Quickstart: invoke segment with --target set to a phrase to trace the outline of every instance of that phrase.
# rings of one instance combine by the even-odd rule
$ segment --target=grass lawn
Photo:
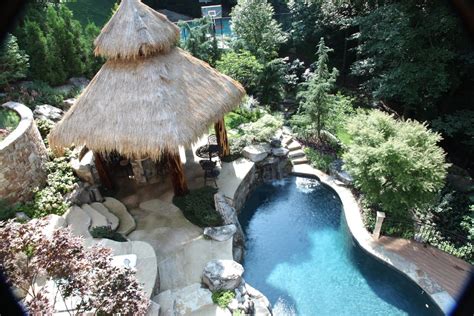
[[[111,14],[111,11],[116,1],[117,0],[75,0],[77,1],[65,3],[69,9],[73,11],[74,17],[81,22],[81,24],[85,25],[90,22],[93,22],[100,28],[106,23]]]

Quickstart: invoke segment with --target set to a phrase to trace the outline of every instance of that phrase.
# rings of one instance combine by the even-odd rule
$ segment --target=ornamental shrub
[[[224,309],[226,309],[228,304],[235,298],[235,294],[233,291],[227,290],[218,290],[220,291],[213,292],[212,295],[212,299],[215,304]]]
[[[329,170],[330,164],[334,161],[334,157],[330,155],[322,153],[312,148],[306,147],[304,151],[312,166],[327,173]]]
[[[174,196],[173,202],[177,207],[181,209],[185,217],[194,224],[201,227],[218,226],[222,224],[222,219],[219,213],[216,211],[214,201],[214,194],[217,193],[217,189],[206,185],[205,187],[193,190],[188,194],[184,196]]]
[[[109,226],[98,226],[100,227],[95,227],[90,230],[90,232],[93,238],[104,238],[109,239],[120,242],[126,242],[127,240],[124,236],[119,233],[115,231]]]
[[[112,264],[112,254],[110,249],[95,246],[89,249],[84,247],[82,238],[74,236],[68,228],[59,228],[50,235],[45,234],[44,227],[48,224],[44,219],[21,224],[10,221],[0,227],[0,267],[5,273],[8,283],[26,294],[27,299],[22,300],[31,315],[51,315],[58,311],[55,307],[57,301],[67,301],[71,299],[78,302],[73,311],[69,304],[65,304],[66,308],[65,312],[69,314],[81,315],[91,311],[99,315],[145,315],[149,302],[141,286],[135,276],[135,270],[124,267],[117,267]],[[45,277],[46,286],[38,286],[37,276]]]
[[[379,206],[389,216],[400,218],[409,218],[412,211],[416,209],[425,210],[428,205],[433,202],[439,192],[443,188],[448,166],[445,162],[445,153],[437,144],[441,139],[440,135],[431,131],[424,125],[412,120],[398,121],[391,116],[380,111],[376,110],[366,113],[361,112],[349,120],[348,130],[352,137],[352,141],[343,157],[345,161],[345,168],[354,178],[356,187],[360,189],[369,203]]]

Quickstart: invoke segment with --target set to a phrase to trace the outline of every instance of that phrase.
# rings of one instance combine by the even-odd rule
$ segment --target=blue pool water
[[[241,212],[240,220],[247,237],[244,264],[245,271],[244,277],[247,282],[264,293],[273,305],[275,314],[293,314],[305,316],[322,315],[384,315],[442,315],[441,311],[419,287],[403,275],[366,253],[354,243],[346,224],[340,200],[332,190],[315,180],[299,178],[290,179],[262,185],[253,192]]]
[[[214,20],[214,25],[215,35],[218,36],[223,36],[230,37],[234,34],[232,32],[230,18],[226,17],[222,18],[218,18]],[[189,36],[188,31],[186,28],[181,28],[181,39],[185,39]],[[187,23],[191,28],[195,27],[195,22],[191,21],[187,21]]]

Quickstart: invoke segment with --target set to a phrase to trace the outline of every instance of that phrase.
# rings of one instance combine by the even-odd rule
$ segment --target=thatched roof
[[[209,129],[209,125],[237,106],[244,94],[244,90],[240,84],[228,77],[219,73],[207,64],[193,57],[179,48],[174,48],[168,53],[146,58],[131,60],[116,59],[107,61],[73,106],[50,134],[49,141],[52,147],[58,149],[72,145],[85,145],[92,150],[100,152],[108,152],[116,150],[125,156],[159,158],[164,151],[176,152],[179,145],[188,146]]]
[[[155,11],[138,0],[122,0],[121,4],[111,19],[104,27],[95,42],[96,47],[95,54],[111,59],[118,58],[124,59],[152,55],[156,53],[169,51],[178,42],[180,32],[178,27],[169,21],[166,16]]]

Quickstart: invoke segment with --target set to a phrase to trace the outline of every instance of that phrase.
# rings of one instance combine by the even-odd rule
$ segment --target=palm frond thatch
[[[139,57],[148,56],[162,52],[167,52],[176,44],[179,39],[180,32],[178,27],[169,21],[164,15],[159,13],[137,0],[123,0],[115,13],[109,21],[104,27],[95,42],[95,54],[111,59],[121,58],[122,59],[131,59]]]
[[[174,48],[168,53],[146,58],[130,60],[115,59],[107,61],[62,120],[58,123],[49,136],[50,145],[56,149],[73,145],[86,145],[89,149],[100,152],[110,152],[115,150],[126,156],[133,157],[149,157],[157,160],[163,152],[177,152],[179,145],[188,146],[209,129],[209,125],[222,118],[224,114],[238,105],[245,92],[239,83],[211,68],[208,64],[193,57],[179,48]]]

